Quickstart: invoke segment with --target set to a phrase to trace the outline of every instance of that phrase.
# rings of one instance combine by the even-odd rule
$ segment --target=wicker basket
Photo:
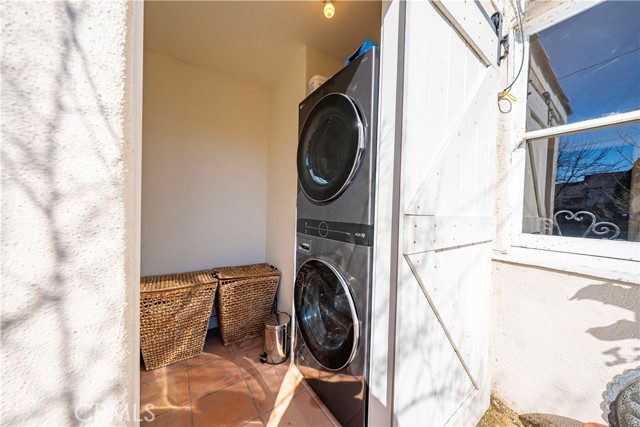
[[[233,267],[228,267],[216,269],[214,275],[219,279],[218,302],[218,316],[222,338],[225,346],[259,336],[263,333],[264,327],[263,321],[270,315],[281,273],[274,267],[266,263]]]
[[[211,270],[204,270],[188,273],[146,277],[141,278],[140,313],[140,330],[141,348],[146,370],[155,369],[199,355],[202,351],[218,283]]]

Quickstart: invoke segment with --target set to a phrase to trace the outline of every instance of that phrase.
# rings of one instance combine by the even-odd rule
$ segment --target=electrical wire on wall
[[[525,52],[523,48],[519,69],[515,77],[511,83],[506,87],[502,91],[499,95],[499,98],[505,98],[514,102],[518,99],[512,94],[509,91],[517,81],[523,69]],[[518,20],[519,29],[522,41],[524,42],[524,35],[522,21],[521,17],[522,13],[520,8],[520,4],[519,0],[514,0],[516,5],[515,9]]]

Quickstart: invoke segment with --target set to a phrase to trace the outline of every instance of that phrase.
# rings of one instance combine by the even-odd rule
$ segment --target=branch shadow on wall
[[[93,79],[97,71],[78,38],[78,24],[88,5],[60,1],[42,13],[55,13],[60,51],[50,61],[55,64],[55,71],[41,71],[42,76],[51,78],[51,86],[37,89],[28,78],[28,63],[34,54],[23,54],[13,58],[2,57],[2,90],[13,103],[6,103],[2,110],[17,120],[13,126],[3,123],[2,169],[4,186],[21,200],[2,201],[8,203],[22,203],[23,214],[35,219],[32,232],[40,236],[37,241],[49,249],[49,259],[43,260],[29,272],[9,264],[10,253],[3,253],[3,278],[16,289],[3,289],[1,331],[4,355],[12,354],[24,356],[23,366],[40,366],[31,378],[18,378],[23,385],[35,387],[29,400],[38,399],[38,408],[3,408],[3,425],[22,425],[42,408],[64,408],[64,418],[48,421],[71,426],[80,425],[106,402],[121,395],[124,386],[117,381],[120,375],[114,372],[97,397],[78,396],[78,392],[89,371],[111,355],[96,338],[89,349],[81,333],[99,320],[89,318],[84,326],[73,322],[79,318],[71,296],[90,294],[98,289],[84,289],[87,283],[96,283],[96,277],[106,278],[98,287],[109,286],[104,269],[116,266],[88,265],[76,256],[83,252],[94,251],[93,262],[99,260],[101,248],[94,245],[97,236],[87,233],[87,229],[99,229],[99,224],[107,218],[118,196],[117,189],[122,186],[119,171],[122,165],[114,166],[113,152],[121,141],[108,115],[100,93]],[[78,153],[77,162],[89,161],[102,165],[110,174],[91,180],[69,174],[76,172],[63,169],[65,149],[83,144],[89,151]],[[57,344],[46,360],[36,360],[33,355],[26,354],[35,331],[48,335],[46,342]],[[117,301],[86,301],[107,307],[110,322],[123,317],[123,307],[118,307]],[[69,135],[69,120],[78,120],[80,127],[72,134],[83,139],[79,142],[62,140]],[[77,199],[83,210],[69,214],[67,209],[69,201]],[[50,35],[44,30],[35,34],[45,46],[51,44]],[[30,239],[20,239],[15,245],[23,252],[29,252]],[[49,384],[40,384],[39,372],[50,368]],[[10,297],[18,289],[30,296],[27,300]],[[47,330],[34,331],[33,324],[42,324],[42,319],[47,319]],[[10,366],[3,360],[3,374],[14,375]],[[8,221],[2,221],[3,235],[10,232]]]
[[[591,327],[585,331],[599,340],[614,342],[625,340],[640,340],[640,288],[635,285],[627,285],[610,282],[600,284],[592,284],[581,289],[570,299],[576,301],[598,301],[605,305],[617,307],[632,312],[635,320],[621,319],[609,325]],[[604,364],[610,366],[632,363],[640,361],[640,347],[636,346],[625,352],[621,346],[617,345],[601,353],[613,358]]]

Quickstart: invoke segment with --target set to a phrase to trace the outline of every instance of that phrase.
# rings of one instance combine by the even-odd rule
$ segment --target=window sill
[[[523,265],[527,265],[546,268],[563,272],[573,273],[595,277],[603,279],[624,282],[632,284],[640,284],[640,262],[595,256],[520,247],[511,247],[505,253],[493,251],[492,260],[497,261]]]

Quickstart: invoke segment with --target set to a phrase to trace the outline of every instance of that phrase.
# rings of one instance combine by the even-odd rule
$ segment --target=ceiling
[[[304,45],[310,46],[338,60],[342,61],[366,39],[380,42],[381,5],[380,1],[335,1],[336,14],[331,20],[323,17],[323,4],[321,0],[300,0],[295,1],[145,1],[144,41],[146,49],[255,84],[269,86],[275,82],[279,73],[289,64]]]

